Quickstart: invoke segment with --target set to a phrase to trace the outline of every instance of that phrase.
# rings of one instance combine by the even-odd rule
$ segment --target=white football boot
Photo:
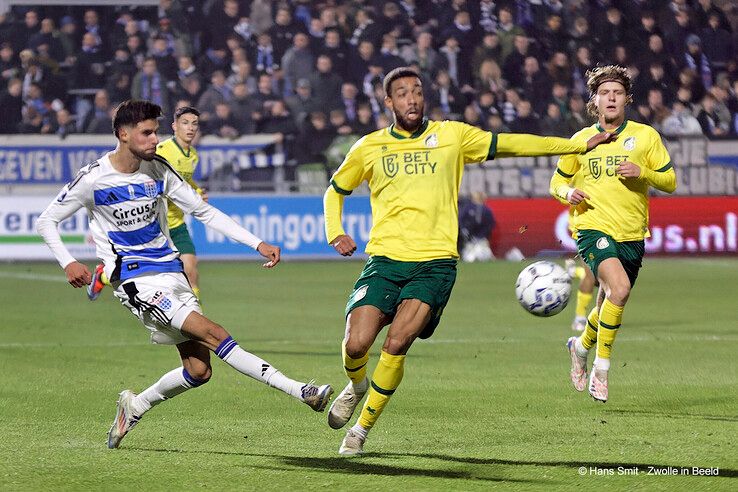
[[[120,443],[125,436],[140,420],[139,416],[134,415],[132,408],[132,401],[137,395],[129,390],[125,390],[120,393],[117,405],[117,409],[115,419],[108,433],[108,448],[113,449],[119,447]]]
[[[328,413],[328,422],[330,427],[334,429],[339,429],[345,426],[352,416],[356,408],[368,390],[368,382],[366,378],[360,385],[366,389],[362,392],[356,391],[352,382],[349,383],[333,402]]]

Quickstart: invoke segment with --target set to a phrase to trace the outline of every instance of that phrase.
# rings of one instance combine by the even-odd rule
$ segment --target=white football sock
[[[193,378],[186,371],[183,367],[178,367],[165,374],[154,384],[140,393],[133,399],[132,404],[135,415],[139,417],[156,405],[163,401],[178,395],[194,387],[199,386],[208,381],[200,381]]]
[[[359,383],[352,383],[353,388],[354,392],[359,394],[364,393],[367,391],[368,387],[368,380],[369,379],[365,378]]]
[[[230,337],[229,337],[219,345],[215,352],[222,360],[239,372],[280,390],[296,398],[302,400],[302,387],[306,384],[287,377],[269,363],[255,355],[244,350]]]
[[[358,434],[364,439],[367,437],[369,430],[362,427],[358,422],[353,426],[352,426],[351,430]]]
[[[583,345],[580,338],[576,338],[575,343],[575,349],[576,355],[582,358],[586,358],[588,354],[588,351]]]
[[[610,359],[604,358],[596,357],[594,363],[595,368],[602,371],[609,371],[610,365]]]

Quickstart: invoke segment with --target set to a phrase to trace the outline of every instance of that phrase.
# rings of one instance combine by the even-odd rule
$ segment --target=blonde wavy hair
[[[587,110],[591,115],[595,116],[599,115],[597,108],[594,101],[598,89],[601,84],[607,82],[618,82],[622,84],[625,90],[627,98],[625,104],[632,103],[632,83],[630,75],[626,68],[616,65],[606,65],[608,66],[597,67],[586,72],[587,80],[587,86],[590,93],[590,98],[587,104]]]

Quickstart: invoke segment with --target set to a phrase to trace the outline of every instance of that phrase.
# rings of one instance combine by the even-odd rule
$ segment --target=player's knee
[[[405,354],[412,344],[415,338],[415,336],[399,334],[401,335],[396,335],[388,336],[383,347],[384,351],[392,355],[401,355]]]
[[[203,367],[192,368],[188,371],[194,380],[195,379],[198,383],[198,386],[207,383],[210,379],[212,375],[212,368],[208,366],[201,366]]]
[[[610,301],[617,305],[622,306],[627,302],[629,295],[630,291],[630,287],[629,283],[625,282],[620,282],[610,287],[610,296],[609,294]]]
[[[363,343],[360,340],[349,337],[346,341],[345,348],[347,356],[353,359],[359,359],[363,357],[368,351],[368,347]]]

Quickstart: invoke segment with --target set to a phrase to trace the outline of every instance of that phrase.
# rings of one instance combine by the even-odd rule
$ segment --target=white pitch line
[[[0,278],[8,278],[24,280],[39,281],[44,281],[57,282],[68,283],[63,275],[51,275],[30,273],[12,272],[6,272],[0,271]]]

